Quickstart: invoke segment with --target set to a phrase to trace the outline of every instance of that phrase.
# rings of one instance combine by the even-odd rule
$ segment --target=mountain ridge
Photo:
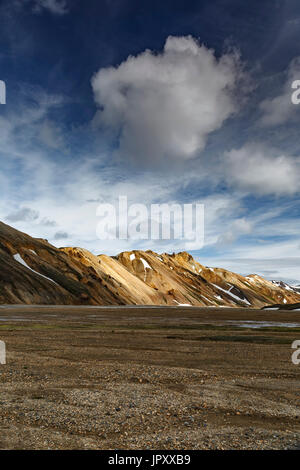
[[[68,247],[56,248],[44,239],[32,237],[0,221],[0,304],[51,304],[74,305],[163,305],[216,306],[259,308],[271,304],[280,304],[285,305],[300,302],[300,294],[296,289],[280,281],[269,281],[255,274],[245,277],[222,268],[213,268],[202,265],[187,252],[158,254],[150,250],[145,251],[139,250],[126,251],[112,257],[104,254],[94,255],[85,249],[77,247]]]

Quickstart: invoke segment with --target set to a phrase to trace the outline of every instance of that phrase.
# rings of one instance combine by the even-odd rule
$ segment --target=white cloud
[[[26,221],[27,222],[31,222],[36,221],[39,217],[39,212],[27,207],[23,207],[7,215],[6,220],[9,222],[22,222]]]
[[[246,276],[254,273],[262,276],[270,280],[280,280],[293,284],[299,284],[300,280],[300,269],[299,271],[300,260],[299,256],[277,257],[275,252],[273,256],[268,258],[263,256],[261,257],[257,256],[251,257],[221,258],[199,258],[200,263],[214,267],[221,267]],[[247,247],[244,248],[243,255],[245,254]],[[280,256],[280,246],[277,247]],[[296,253],[299,254],[299,249]]]
[[[248,144],[239,149],[233,149],[225,154],[223,164],[225,178],[228,184],[244,191],[248,191],[255,194],[262,195],[272,194],[279,195],[291,195],[300,191],[300,169],[298,160],[290,156],[281,154],[265,147],[258,145],[252,145]]]
[[[11,4],[15,9],[19,10],[28,6],[34,14],[40,14],[46,11],[58,16],[62,16],[70,12],[69,11],[67,0],[12,0]]]
[[[40,13],[44,10],[46,10],[56,15],[60,15],[60,16],[68,13],[68,6],[66,0],[36,0],[34,1],[33,12],[36,13]]]
[[[67,239],[69,238],[69,234],[67,232],[59,231],[60,232],[56,232],[54,236],[54,240],[58,240]]]
[[[260,109],[262,112],[259,122],[260,125],[265,126],[274,126],[283,124],[293,117],[297,111],[298,106],[292,103],[291,98],[293,90],[291,87],[293,80],[300,80],[300,57],[293,59],[290,65],[287,73],[287,77],[283,87],[282,91],[279,95],[272,98],[265,99],[260,105]]]
[[[190,36],[184,37],[170,37],[166,41],[163,52],[156,54],[148,49],[136,57],[130,56],[120,66],[101,69],[92,79],[92,85],[96,102],[100,108],[94,119],[94,123],[110,129],[119,140],[119,156],[135,162],[159,162],[163,159],[190,159],[196,156],[205,146],[208,135],[222,126],[223,122],[237,111],[238,107],[233,91],[237,92],[237,86],[243,75],[240,61],[237,53],[227,53],[217,59],[213,50],[200,44]]]
[[[222,233],[219,237],[218,240],[218,244],[222,246],[223,245],[228,245],[232,244],[242,235],[249,234],[252,232],[253,228],[252,223],[244,217],[242,218],[236,219],[234,220],[229,224],[230,228]]]
[[[38,134],[38,137],[40,141],[48,147],[56,150],[64,147],[64,139],[60,130],[58,126],[54,123],[47,119],[41,124]]]

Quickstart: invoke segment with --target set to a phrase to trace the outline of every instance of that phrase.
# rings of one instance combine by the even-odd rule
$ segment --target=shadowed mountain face
[[[33,238],[0,222],[0,304],[35,304],[122,305],[126,304],[147,305],[179,305],[249,307],[261,307],[267,304],[292,304],[300,301],[300,295],[297,290],[283,283],[268,281],[257,275],[252,275],[245,277],[220,268],[212,268],[206,267],[195,261],[192,256],[185,252],[170,255],[166,254],[159,255],[151,251],[140,251],[124,252],[115,257],[103,255],[96,256],[81,248],[65,248],[57,249],[45,240]]]

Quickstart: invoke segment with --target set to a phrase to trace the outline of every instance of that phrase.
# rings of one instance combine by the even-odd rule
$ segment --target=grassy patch
[[[223,336],[210,336],[204,337],[190,338],[199,341],[212,341],[235,342],[251,343],[258,344],[291,344],[291,339],[284,337],[260,336],[261,335],[253,336],[249,336],[243,335],[239,336],[233,335]]]

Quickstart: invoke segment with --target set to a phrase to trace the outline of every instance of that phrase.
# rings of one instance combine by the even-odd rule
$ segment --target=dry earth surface
[[[162,307],[102,307],[0,306],[0,339],[7,343],[7,364],[0,367],[0,449],[292,449],[300,446],[300,366],[293,365],[291,358],[291,343],[300,337],[300,312],[264,311],[250,309]],[[244,321],[267,322],[265,328],[252,328],[256,323],[244,327]]]

